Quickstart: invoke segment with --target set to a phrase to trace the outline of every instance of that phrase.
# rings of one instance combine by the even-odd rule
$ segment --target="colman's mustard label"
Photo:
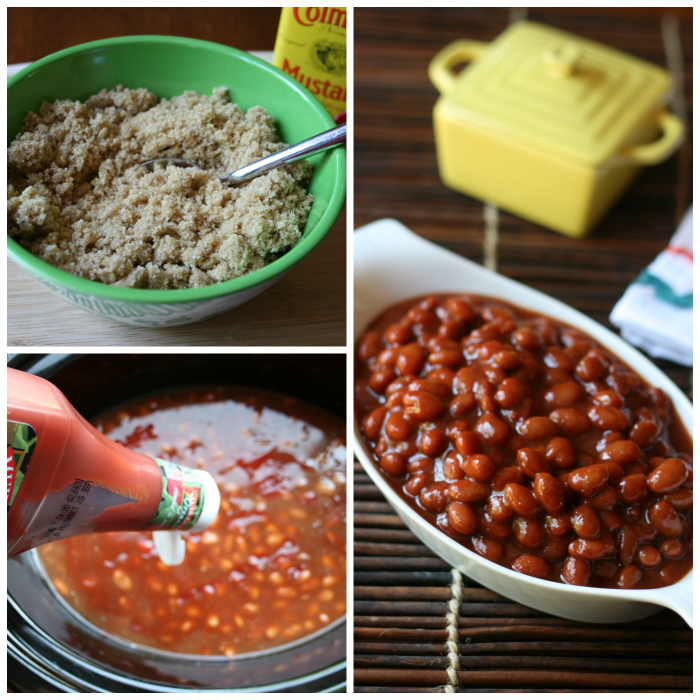
[[[312,92],[333,116],[346,110],[346,27],[347,13],[345,7],[284,7],[282,11],[274,53],[273,64],[287,73]]]

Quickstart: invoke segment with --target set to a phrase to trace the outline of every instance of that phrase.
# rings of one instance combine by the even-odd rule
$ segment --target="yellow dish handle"
[[[438,53],[429,64],[428,74],[431,81],[441,94],[449,94],[453,89],[456,77],[452,72],[452,68],[460,63],[471,62],[483,54],[489,46],[489,42],[484,42],[468,40],[458,40],[449,44]]]
[[[682,121],[675,115],[665,110],[661,110],[656,116],[656,121],[661,133],[658,139],[651,143],[638,145],[625,150],[621,155],[637,163],[644,165],[651,165],[659,163],[665,160],[678,148],[684,137],[684,126]]]

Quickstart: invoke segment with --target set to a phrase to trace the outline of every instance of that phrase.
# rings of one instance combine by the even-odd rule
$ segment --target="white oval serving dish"
[[[390,306],[409,298],[432,293],[471,293],[498,298],[525,309],[540,313],[584,331],[626,363],[650,384],[664,390],[673,403],[680,419],[692,438],[692,404],[674,383],[649,360],[615,334],[583,314],[549,296],[507,278],[424,240],[395,220],[384,219],[358,229],[354,236],[354,339],[355,343],[370,322]],[[675,610],[692,627],[693,571],[677,583],[663,588],[639,590],[615,590],[574,586],[537,579],[493,563],[466,549],[423,519],[400,498],[377,470],[354,419],[354,445],[357,458],[387,500],[412,532],[427,546],[451,565],[473,580],[513,600],[538,610],[577,621],[600,623],[614,623],[635,620],[651,615],[663,607]]]

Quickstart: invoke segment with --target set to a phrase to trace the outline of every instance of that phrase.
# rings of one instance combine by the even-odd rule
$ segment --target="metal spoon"
[[[312,137],[247,165],[234,172],[220,178],[225,185],[235,185],[243,183],[267,172],[310,155],[321,152],[340,144],[346,142],[347,130],[347,123]],[[141,163],[152,171],[154,164],[171,164],[182,167],[200,167],[195,164],[184,159],[163,157]]]

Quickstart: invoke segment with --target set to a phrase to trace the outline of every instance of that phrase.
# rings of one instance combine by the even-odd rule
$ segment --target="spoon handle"
[[[347,133],[347,123],[312,137],[247,165],[240,169],[221,178],[222,183],[229,185],[240,184],[281,166],[301,159],[309,155],[324,151],[346,141]]]

